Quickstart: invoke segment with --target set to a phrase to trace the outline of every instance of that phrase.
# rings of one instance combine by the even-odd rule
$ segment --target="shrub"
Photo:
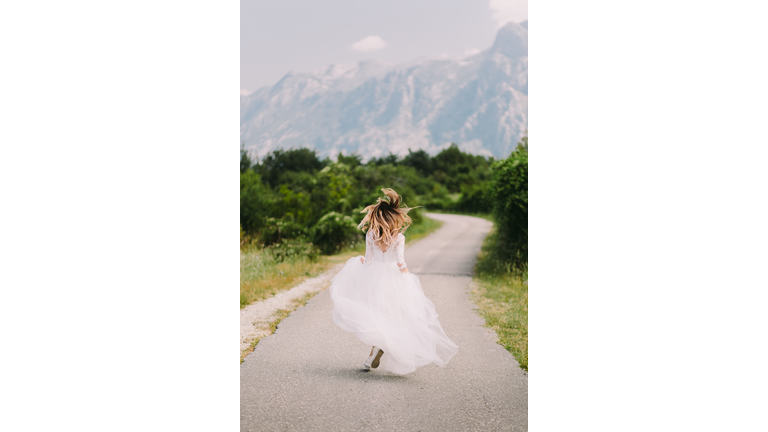
[[[259,231],[264,225],[264,220],[274,206],[274,199],[270,190],[263,184],[259,175],[250,170],[240,175],[240,224],[244,231],[249,234],[253,234]]]
[[[317,191],[319,195],[315,194],[315,198],[324,202],[326,211],[339,211],[346,214],[351,208],[350,198],[353,191],[354,180],[350,167],[342,163],[332,163],[319,171],[317,176],[319,188]]]
[[[240,248],[241,250],[246,249],[251,242],[251,237],[247,234],[246,234],[241,225],[240,228]]]
[[[342,248],[362,239],[362,235],[352,217],[343,215],[336,212],[330,212],[323,216],[312,229],[312,238],[313,242],[320,250],[324,254],[332,254],[341,250]]]
[[[327,158],[321,160],[315,151],[304,148],[275,151],[255,161],[241,148],[241,166],[240,223],[251,244],[275,244],[286,238],[296,238],[303,234],[314,241],[313,229],[324,215],[335,212],[347,215],[358,221],[363,217],[358,210],[375,202],[382,187],[391,187],[401,195],[404,202],[411,206],[422,206],[424,210],[460,211],[474,213],[487,212],[491,194],[488,188],[492,176],[491,165],[496,159],[469,154],[452,144],[433,157],[424,150],[412,151],[403,159],[393,155],[371,159],[364,165],[358,155],[340,156],[336,164]],[[411,216],[417,225],[420,215],[415,211]],[[319,238],[330,234],[317,232]],[[331,245],[337,240],[323,240]]]
[[[528,223],[527,207],[528,195],[528,153],[524,148],[519,148],[508,157],[494,164],[492,178],[490,185],[490,194],[493,204],[493,211],[498,227],[500,252],[517,267],[522,267],[527,263]]]
[[[482,183],[472,186],[462,186],[462,194],[455,206],[454,209],[460,212],[469,213],[490,213],[493,208],[493,202],[490,196],[487,183]]]
[[[267,218],[266,221],[266,226],[262,233],[262,240],[265,245],[269,245],[278,243],[285,239],[295,239],[307,234],[305,228],[288,217],[281,218],[283,219]]]
[[[326,164],[318,158],[315,150],[305,148],[291,149],[286,150],[278,149],[269,154],[254,167],[263,178],[265,182],[273,187],[277,185],[282,175],[288,172],[308,172],[322,169]]]
[[[305,236],[301,236],[295,239],[284,239],[266,248],[265,251],[271,255],[277,262],[283,262],[295,258],[306,257],[312,261],[316,260],[319,255],[319,249],[312,243],[308,242]]]
[[[408,215],[411,219],[412,221],[412,225],[416,225],[421,223],[425,220],[424,219],[422,212],[422,207],[409,211]]]
[[[446,206],[445,199],[431,199],[423,202],[423,207],[428,211],[441,210],[446,209]]]

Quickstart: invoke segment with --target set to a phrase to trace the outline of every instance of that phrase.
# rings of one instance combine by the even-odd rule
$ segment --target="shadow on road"
[[[409,381],[409,377],[392,374],[388,372],[375,370],[366,370],[361,368],[339,369],[327,370],[329,369],[314,368],[316,369],[305,369],[305,373],[312,375],[318,378],[332,379],[344,381],[361,382],[405,382]]]

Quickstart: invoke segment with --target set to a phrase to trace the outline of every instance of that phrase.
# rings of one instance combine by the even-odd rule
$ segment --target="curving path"
[[[521,370],[513,356],[495,342],[493,333],[485,328],[468,296],[471,275],[481,243],[492,225],[488,221],[468,216],[429,214],[432,218],[444,221],[443,227],[407,248],[405,257],[411,271],[419,276],[425,293],[434,303],[446,334],[461,348],[447,367],[426,366],[409,375],[399,376],[378,370],[364,371],[361,366],[370,349],[353,336],[337,327],[331,319],[332,302],[326,289],[282,321],[274,334],[262,340],[241,366],[241,431],[476,431],[527,430],[527,374]]]

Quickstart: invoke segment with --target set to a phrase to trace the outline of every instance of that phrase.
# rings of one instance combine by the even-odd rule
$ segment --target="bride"
[[[404,257],[404,232],[411,223],[407,207],[400,208],[400,197],[393,189],[382,189],[386,196],[363,210],[366,215],[358,227],[367,232],[365,257],[360,256],[349,259],[343,269],[331,280],[330,293],[334,306],[332,312],[334,322],[343,329],[352,333],[364,343],[372,346],[370,355],[364,363],[366,369],[377,368],[383,360],[383,369],[401,375],[411,373],[419,367],[433,363],[444,367],[456,353],[459,347],[447,337],[440,324],[434,305],[424,294],[418,278],[408,270]]]

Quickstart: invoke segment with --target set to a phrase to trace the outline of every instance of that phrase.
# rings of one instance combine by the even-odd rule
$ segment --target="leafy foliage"
[[[301,257],[308,258],[311,262],[317,259],[320,251],[318,249],[314,244],[307,242],[305,237],[301,236],[295,239],[284,239],[270,246],[266,249],[268,253],[272,255],[277,262],[282,262]]]
[[[244,144],[244,140],[241,145],[240,156],[240,173],[242,174],[251,169],[253,165],[252,161],[248,153],[244,148],[245,142]]]
[[[362,158],[360,155],[354,154],[347,156],[344,155],[340,152],[338,155],[337,161],[353,168],[358,166],[362,164]]]
[[[358,241],[362,241],[362,236],[361,231],[357,229],[357,224],[350,216],[341,214],[336,212],[331,212],[323,216],[313,228],[312,233],[313,242],[319,247],[322,253],[327,254],[331,254],[340,251],[344,246],[349,246]]]
[[[316,151],[304,148],[298,148],[300,149],[276,150],[268,155],[263,161],[255,166],[256,171],[261,175],[265,182],[273,187],[278,184],[282,175],[287,172],[312,172],[323,168],[329,162],[319,160],[317,156]]]
[[[518,266],[524,265],[527,261],[528,225],[528,162],[527,141],[526,137],[524,149],[522,145],[506,159],[498,162],[493,167],[493,177],[490,183],[490,193],[493,203],[493,213],[498,225],[499,242],[503,255]]]
[[[251,239],[249,235],[245,233],[241,224],[240,229],[240,249],[242,250],[248,247],[251,241]]]
[[[453,208],[457,211],[465,213],[491,213],[493,208],[493,198],[490,194],[486,183],[481,184],[467,185],[462,186],[462,193],[458,201]]]
[[[275,244],[287,239],[296,239],[307,234],[306,228],[302,225],[297,223],[289,215],[281,219],[271,218],[266,219],[266,225],[263,231],[261,239],[264,244],[269,245]]]
[[[274,207],[274,198],[269,188],[263,184],[259,175],[250,170],[240,175],[240,223],[242,228],[246,233],[253,234],[260,232],[265,224],[265,219]]]
[[[421,222],[420,210],[486,214],[493,211],[503,228],[499,235],[511,240],[509,256],[520,262],[527,258],[527,136],[511,156],[503,161],[463,152],[455,143],[433,156],[422,150],[410,151],[403,159],[391,154],[362,162],[360,155],[338,155],[336,162],[318,158],[316,151],[304,148],[274,151],[254,164],[241,149],[241,226],[245,237],[263,245],[277,244],[287,239],[309,238],[324,253],[332,253],[345,243],[354,242],[352,231],[359,237],[362,233],[354,227],[363,217],[359,211],[380,197],[380,189],[386,187],[395,188],[408,206],[423,206],[418,210],[410,213],[415,225]],[[341,218],[337,225],[336,216]]]

